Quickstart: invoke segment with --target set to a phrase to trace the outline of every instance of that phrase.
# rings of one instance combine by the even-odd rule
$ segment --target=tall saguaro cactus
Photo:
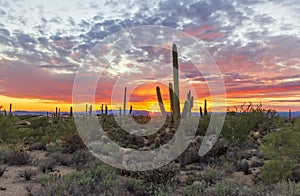
[[[157,97],[159,104],[160,109],[163,116],[165,117],[166,116],[166,112],[163,102],[159,86],[157,86],[156,89]]]
[[[177,48],[175,44],[174,43],[172,48],[173,66],[173,75],[174,89],[173,102],[174,122],[174,126],[175,130],[177,130],[179,125],[180,119],[180,99],[179,90],[178,67],[178,57]]]
[[[173,80],[174,84],[173,103],[173,111],[174,117],[173,115],[174,121],[174,127],[175,131],[178,131],[180,120],[180,100],[179,87],[179,83],[178,58],[177,48],[175,44],[174,43],[172,48],[173,66]],[[185,168],[185,156],[184,152],[180,154],[179,159],[180,166],[181,168]],[[182,145],[182,141],[181,141],[183,138],[182,132],[179,133],[178,138],[179,151],[181,151]]]

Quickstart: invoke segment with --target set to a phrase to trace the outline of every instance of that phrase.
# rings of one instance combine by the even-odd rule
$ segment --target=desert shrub
[[[85,145],[78,134],[71,134],[73,135],[69,135],[62,138],[62,145],[63,153],[73,153],[77,150],[82,149],[86,149],[86,147]]]
[[[55,164],[67,166],[72,166],[72,155],[70,154],[63,154],[59,152],[55,152],[57,153],[52,153],[48,156],[51,158],[52,158]]]
[[[73,167],[75,167],[77,169],[83,168],[83,166],[89,162],[90,161],[91,161],[93,157],[92,156],[90,152],[86,150],[78,150],[72,154],[71,160]]]
[[[300,195],[300,184],[298,183],[290,182],[286,182],[288,183],[284,183],[280,186],[282,187],[278,187],[282,190],[282,195],[289,196],[289,195],[296,196]]]
[[[206,191],[207,186],[205,182],[201,182],[197,183],[194,183],[185,187],[185,191],[186,195],[192,196],[195,195],[204,195],[205,189]]]
[[[250,133],[250,132],[254,127],[256,122],[252,119],[252,115],[249,113],[242,113],[240,114],[227,114],[226,117],[224,125],[221,133],[222,137],[230,141],[235,141],[244,142],[247,138]]]
[[[190,196],[197,195],[201,195],[226,196],[256,196],[269,195],[273,195],[270,188],[266,186],[263,186],[249,187],[245,185],[237,183],[228,183],[223,181],[219,181],[215,184],[211,186],[207,186],[207,184],[203,182],[198,183],[190,185],[185,188],[186,195]]]
[[[210,184],[214,184],[221,179],[221,175],[223,175],[219,172],[221,171],[218,171],[210,167],[208,167],[203,174],[203,179],[206,183]]]
[[[37,129],[49,126],[51,124],[48,122],[48,118],[45,116],[39,116],[35,117],[32,117],[27,120],[31,123],[28,127],[32,128],[33,129]]]
[[[293,170],[295,166],[294,165],[291,161],[286,160],[282,160],[276,159],[278,160],[271,160],[266,163],[265,164],[263,167],[261,177],[264,183],[275,183],[283,181],[287,181],[291,176]]]
[[[54,142],[67,136],[74,135],[76,132],[76,127],[74,121],[74,120],[63,121],[61,120],[56,123],[50,124],[49,126],[45,127],[42,128],[42,138],[43,142],[41,143],[47,143]]]
[[[54,165],[53,161],[46,160],[46,161],[41,162],[38,166],[39,170],[44,173],[53,172],[54,170],[55,165]]]
[[[27,169],[22,171],[19,173],[19,175],[20,177],[25,179],[27,181],[31,180],[33,178],[34,174],[32,171],[33,170]]]
[[[131,177],[136,177],[134,178],[140,179],[147,183],[147,182],[159,184],[176,183],[176,178],[178,175],[180,171],[178,167],[175,165],[171,163],[169,164],[164,166],[153,170],[144,171],[136,172],[130,172]]]
[[[9,152],[5,153],[5,154],[3,158],[3,162],[9,165],[26,165],[30,163],[31,162],[31,158],[29,154],[25,152]]]
[[[18,131],[15,125],[15,124],[18,120],[18,118],[13,116],[12,117],[6,116],[1,115],[0,118],[0,138],[1,142],[9,143],[12,139],[17,138],[19,138],[18,133]]]
[[[285,126],[280,128],[264,137],[263,142],[262,150],[265,157],[270,160],[264,164],[262,172],[262,178],[264,182],[271,183],[275,183],[281,181],[285,181],[291,178],[292,173],[297,169],[297,165],[299,165],[300,161],[300,129],[298,129],[296,124],[294,125],[290,124],[286,124]]]
[[[178,167],[176,165],[172,164],[168,164],[160,168],[152,170],[137,172],[133,172],[125,171],[121,174],[125,175],[124,174],[131,176],[129,177],[135,178],[129,183],[124,185],[127,190],[132,192],[136,195],[168,195],[171,191],[179,182],[178,175],[180,171]],[[134,188],[129,188],[133,186],[134,185],[132,184],[136,184]]]
[[[38,142],[36,143],[35,143],[30,146],[29,146],[28,150],[30,151],[35,150],[41,150],[45,151],[46,149],[46,145],[44,143]]]
[[[248,137],[250,133],[253,129],[259,129],[264,132],[269,132],[275,128],[275,123],[278,116],[276,112],[272,110],[268,110],[262,109],[262,105],[259,105],[255,108],[251,103],[247,106],[243,104],[240,109],[240,112],[232,111],[227,112],[226,118],[224,124],[221,134],[221,136],[228,140],[232,142],[245,142]]]
[[[223,182],[217,182],[211,189],[207,189],[205,193],[207,195],[222,196],[226,195],[235,196],[241,196],[239,195],[248,196],[252,196],[257,194],[254,189],[246,186],[235,184],[227,184]]]
[[[137,192],[137,187],[139,186],[140,182],[138,182],[138,180],[131,178],[127,179],[126,180],[122,185],[122,186],[126,188],[126,191],[127,189],[130,193],[134,193]]]
[[[44,195],[104,195],[118,195],[118,190],[119,182],[117,177],[113,169],[109,167],[104,165],[92,164],[88,170],[84,171],[77,171],[66,175],[55,181],[48,179],[46,186],[38,190],[35,194],[43,196]],[[121,194],[121,189],[119,193]]]
[[[139,180],[131,178],[129,179],[127,179],[122,185],[127,191],[134,195],[157,195],[170,195],[172,188],[168,183],[166,184],[160,184],[149,182],[145,183],[143,180]]]

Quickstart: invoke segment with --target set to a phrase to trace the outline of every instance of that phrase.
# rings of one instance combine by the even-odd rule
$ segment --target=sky
[[[62,111],[68,111],[72,101],[72,96],[74,81],[79,69],[86,66],[85,62],[91,53],[92,49],[108,37],[121,31],[145,25],[154,25],[172,28],[185,33],[199,41],[212,57],[217,65],[226,88],[226,106],[232,107],[251,102],[255,104],[262,103],[264,107],[281,111],[300,111],[300,5],[298,0],[215,0],[208,1],[190,0],[169,0],[145,1],[131,0],[127,1],[115,0],[105,1],[77,0],[71,1],[59,0],[45,1],[23,0],[10,1],[0,0],[0,106],[9,107],[9,103],[13,103],[13,110],[54,111],[56,107],[60,107]],[[122,75],[126,75],[130,78],[139,77],[128,95],[129,104],[136,109],[156,110],[157,104],[155,87],[159,84],[168,110],[168,88],[161,80],[168,82],[171,78],[172,66],[170,44],[161,48],[149,47],[135,48],[111,59],[107,73],[97,84],[95,99],[97,110],[102,103],[109,104],[111,108],[117,108],[122,106],[124,87],[133,85],[128,80],[116,89],[117,101],[110,103],[112,91],[116,83],[116,79]],[[179,60],[179,68],[182,73],[180,80],[181,84],[181,104],[186,99],[185,93],[192,87],[187,85],[192,85],[196,103],[203,105],[204,99],[210,100],[211,96],[207,84],[207,78],[212,81],[214,76],[196,72],[195,67],[185,56],[182,48],[178,48]],[[82,99],[82,105],[87,103]]]

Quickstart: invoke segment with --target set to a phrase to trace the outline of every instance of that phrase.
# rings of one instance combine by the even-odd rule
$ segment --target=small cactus
[[[124,101],[123,114],[125,117],[126,113],[126,99],[127,87],[125,87],[124,90]]]
[[[155,148],[159,148],[160,146],[160,138],[158,136],[155,140]]]
[[[207,116],[208,115],[207,108],[207,102],[205,98],[204,105],[204,115]]]
[[[89,110],[89,114],[91,117],[92,111],[92,105],[90,105]]]
[[[71,105],[70,110],[70,118],[73,117],[73,109]],[[48,112],[47,115],[48,117]]]
[[[108,107],[109,106],[105,105],[105,114],[107,117],[108,113]]]
[[[10,103],[9,114],[9,116],[12,116],[12,103]]]

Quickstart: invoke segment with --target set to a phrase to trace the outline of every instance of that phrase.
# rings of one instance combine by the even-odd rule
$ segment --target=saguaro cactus
[[[199,110],[200,108],[200,117],[203,117],[202,107],[200,106]]]
[[[105,105],[105,114],[107,117],[108,113],[108,107],[109,106]]]
[[[126,113],[126,99],[127,87],[125,87],[124,90],[124,103],[123,114],[125,117]]]
[[[174,84],[173,105],[174,123],[174,127],[175,131],[178,131],[180,120],[180,96],[179,91],[178,64],[178,57],[177,48],[175,44],[174,43],[172,48],[173,66],[173,80]],[[179,161],[180,165],[181,168],[185,168],[185,157],[184,153],[181,153],[179,157]],[[180,131],[178,144],[179,146],[179,151],[181,151],[182,143],[183,135]]]
[[[57,118],[58,116],[58,107],[56,107],[55,117]]]
[[[10,103],[9,114],[9,116],[12,116],[12,103]]]
[[[173,77],[174,87],[173,104],[174,122],[174,126],[175,130],[177,130],[179,125],[180,119],[180,99],[179,90],[178,67],[178,57],[177,48],[175,44],[174,43],[172,48],[173,66]]]
[[[169,90],[170,104],[171,121],[172,124],[174,119],[173,120],[174,113],[173,115],[174,109],[174,94],[173,87],[172,83],[169,83]]]
[[[89,110],[89,114],[91,117],[92,111],[92,105],[90,105]]]
[[[183,118],[188,117],[192,116],[191,115],[191,110],[193,107],[193,96],[191,96],[191,92],[190,90],[187,94],[187,100],[185,102],[183,111],[182,116]]]
[[[71,105],[70,110],[70,118],[74,117],[73,116],[73,109]]]
[[[207,116],[208,115],[207,108],[207,102],[205,98],[204,105],[204,115]]]
[[[156,89],[157,97],[159,104],[160,109],[163,116],[165,117],[166,116],[166,112],[162,98],[159,86],[157,86]]]

